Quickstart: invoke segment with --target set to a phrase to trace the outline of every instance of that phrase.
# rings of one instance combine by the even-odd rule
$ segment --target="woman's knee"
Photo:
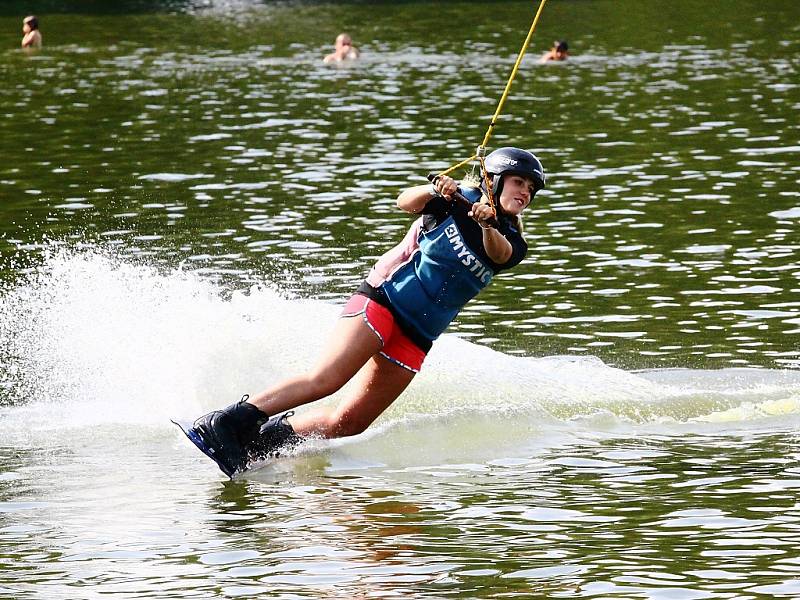
[[[354,436],[363,432],[368,428],[369,424],[360,419],[354,419],[352,415],[343,414],[332,407],[322,418],[318,418],[315,426],[316,434],[326,438],[337,438]]]
[[[366,423],[359,420],[355,420],[346,416],[339,416],[332,425],[333,426],[332,430],[334,435],[330,437],[348,437],[358,435],[364,432],[369,427],[370,423]]]

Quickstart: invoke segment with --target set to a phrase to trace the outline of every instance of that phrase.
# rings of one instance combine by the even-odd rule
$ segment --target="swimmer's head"
[[[27,17],[23,21],[23,26],[26,27],[26,25],[30,31],[39,29],[38,22],[38,18],[32,15]]]
[[[558,40],[553,42],[553,45],[555,57],[553,57],[557,60],[565,60],[568,56],[568,43],[564,40]]]
[[[352,46],[352,40],[349,35],[345,33],[340,33],[337,37],[335,41],[335,46],[338,48],[346,46]]]

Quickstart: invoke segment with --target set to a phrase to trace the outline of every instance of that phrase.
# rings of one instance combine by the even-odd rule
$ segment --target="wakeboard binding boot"
[[[288,420],[295,412],[289,411],[281,415],[274,416],[261,426],[258,435],[246,448],[248,461],[266,460],[280,456],[295,447],[302,441],[302,437],[295,432]]]
[[[248,448],[255,439],[259,437],[261,429],[270,422],[269,416],[254,405],[247,402],[249,395],[244,395],[241,400],[223,409],[210,412],[194,421],[192,430],[205,444],[208,448],[207,454],[213,459],[224,473],[230,477],[246,468],[248,461]]]

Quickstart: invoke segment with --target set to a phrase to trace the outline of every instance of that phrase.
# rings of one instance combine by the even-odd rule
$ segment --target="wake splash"
[[[192,417],[258,391],[282,377],[301,371],[314,362],[335,322],[340,307],[322,301],[287,297],[268,284],[229,294],[217,284],[180,269],[167,273],[105,250],[56,250],[22,281],[2,291],[0,313],[0,434],[23,430],[79,430],[102,425],[166,426],[169,416]],[[448,334],[435,344],[422,372],[409,389],[365,436],[393,430],[398,436],[419,426],[439,430],[462,428],[466,440],[477,425],[515,431],[522,437],[576,423],[601,430],[627,426],[671,427],[677,424],[715,423],[734,428],[769,417],[783,418],[800,416],[800,372],[736,369],[717,371],[668,370],[628,373],[590,357],[529,358],[506,355]]]

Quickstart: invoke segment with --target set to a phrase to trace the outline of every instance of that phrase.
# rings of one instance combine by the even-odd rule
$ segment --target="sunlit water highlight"
[[[294,292],[342,301],[374,260],[409,224],[393,206],[398,190],[472,152],[505,81],[529,5],[511,2],[496,34],[486,35],[483,10],[465,3],[439,7],[441,19],[457,18],[464,28],[432,41],[416,5],[384,6],[373,18],[377,31],[359,63],[334,69],[322,63],[323,40],[307,36],[316,19],[308,7],[212,4],[180,4],[197,16],[127,16],[120,26],[139,31],[139,39],[108,45],[104,37],[64,41],[32,56],[10,51],[0,67],[0,96],[8,129],[2,141],[16,160],[0,169],[0,189],[10,218],[0,221],[2,253],[35,252],[44,237],[93,239],[118,245],[120,254],[158,256],[169,268],[184,260],[212,275],[248,285],[289,268]],[[728,8],[724,35],[683,20],[670,39],[655,43],[646,33],[631,31],[619,41],[598,16],[618,17],[618,3],[553,7],[552,24],[581,23],[581,47],[567,64],[537,65],[531,57],[519,75],[493,144],[526,143],[544,160],[550,181],[525,218],[531,250],[526,262],[503,278],[513,285],[491,288],[463,312],[454,328],[478,342],[506,352],[529,354],[586,354],[629,369],[656,367],[797,367],[798,220],[797,101],[795,34],[790,25],[775,32],[769,49],[748,29],[764,19],[774,24],[794,21]],[[237,25],[224,20],[223,33],[198,45],[197,28],[245,9],[249,43],[242,46]],[[638,19],[662,18],[649,7],[635,7]],[[796,11],[796,4],[780,1],[768,10]],[[165,48],[159,28],[175,36]],[[689,1],[674,10],[695,15]]]
[[[0,575],[3,591],[30,598],[45,585],[50,597],[66,597],[87,585],[95,592],[137,596],[292,594],[303,588],[325,597],[392,596],[490,595],[503,590],[521,594],[675,597],[724,597],[723,590],[757,588],[791,597],[797,591],[800,472],[795,430],[800,423],[800,372],[736,369],[719,371],[659,370],[629,373],[582,357],[528,358],[503,354],[449,334],[439,342],[413,386],[365,435],[334,442],[310,442],[294,456],[229,482],[168,423],[169,416],[193,416],[309,364],[339,311],[334,303],[293,298],[267,284],[234,294],[192,272],[162,269],[98,249],[56,250],[17,287],[6,290],[0,321],[4,354],[16,357],[4,386],[7,395],[25,400],[0,409],[0,536],[15,570]]]
[[[532,13],[528,2],[475,3],[345,3],[178,0],[165,2],[175,14],[152,12],[148,0],[124,0],[96,7],[64,1],[43,16],[45,46],[40,53],[19,52],[19,16],[31,7],[12,3],[0,14],[0,216],[0,598],[369,597],[565,597],[681,599],[800,596],[799,344],[797,108],[800,4],[794,0],[703,2],[611,0],[550,2],[491,144],[522,144],[536,151],[548,170],[548,187],[526,213],[529,257],[476,298],[436,346],[412,387],[367,433],[349,440],[308,443],[295,455],[229,482],[168,423],[169,416],[190,418],[306,367],[314,359],[342,304],[373,262],[410,224],[393,206],[398,190],[468,155],[480,141]],[[351,29],[365,54],[357,64],[332,69],[320,60],[341,28]],[[558,36],[569,38],[574,54],[567,64],[535,65],[536,53]]]

